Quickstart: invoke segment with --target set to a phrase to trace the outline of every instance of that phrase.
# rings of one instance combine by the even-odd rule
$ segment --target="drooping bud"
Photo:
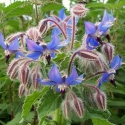
[[[106,110],[107,106],[106,99],[106,94],[105,96],[104,92],[100,91],[101,90],[96,87],[92,85],[87,85],[89,88],[94,90],[95,92],[93,94],[94,100],[98,107],[99,108],[103,110]]]
[[[34,89],[37,89],[38,87],[38,83],[37,79],[41,77],[41,74],[39,70],[41,70],[38,68],[40,68],[39,65],[36,66],[31,70],[30,75],[30,81],[27,82],[31,82]]]
[[[96,92],[94,95],[94,98],[97,105],[97,106],[103,110],[106,110],[107,106],[106,105],[106,96],[102,91],[98,91],[100,92]]]
[[[67,119],[70,117],[70,101],[68,96],[66,94],[66,97],[62,104],[62,109],[64,117]]]
[[[79,55],[79,56],[84,58],[88,60],[98,60],[99,58],[98,54],[97,54],[94,52],[90,50],[85,49],[81,49],[77,51],[76,54]]]
[[[22,84],[26,85],[29,79],[29,72],[30,70],[29,65],[32,61],[33,63],[33,60],[28,60],[24,62],[23,65],[20,66],[19,73],[19,79]]]
[[[102,51],[103,52],[105,56],[108,61],[109,65],[114,56],[114,47],[111,43],[103,42]]]
[[[10,63],[8,68],[7,71],[7,75],[10,75],[10,78],[13,79],[17,76],[18,70],[19,67],[22,62],[25,61],[25,58],[18,58],[20,59],[15,59],[10,62],[12,63]]]
[[[71,11],[72,15],[74,15],[80,17],[85,17],[87,12],[89,11],[86,7],[85,9],[85,5],[80,3],[78,4],[77,4],[74,6],[73,7]]]
[[[42,35],[46,33],[48,29],[48,25],[46,21],[44,19],[40,21],[38,25],[39,32],[42,34],[40,35]]]
[[[21,84],[20,83],[19,90],[18,94],[20,98],[24,95],[25,91],[25,88],[23,84]]]
[[[35,27],[33,27],[31,28],[26,31],[26,35],[32,40],[36,42],[37,42],[38,38],[40,37],[40,33],[38,29]]]
[[[84,109],[82,100],[76,96],[76,94],[72,91],[70,91],[71,99],[70,103],[71,107],[75,112],[78,116],[78,117],[82,118],[84,114]]]

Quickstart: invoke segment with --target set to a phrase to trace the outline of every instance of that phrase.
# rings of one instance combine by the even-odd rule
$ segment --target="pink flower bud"
[[[80,98],[76,98],[74,99],[70,102],[71,106],[74,110],[75,112],[78,116],[78,117],[82,118],[84,114],[84,109],[82,100]]]
[[[81,49],[76,52],[77,56],[78,54],[79,56],[84,58],[88,60],[98,60],[99,58],[98,54],[90,50],[82,49]]]
[[[48,25],[46,21],[44,19],[40,21],[38,25],[39,32],[42,34],[40,35],[42,35],[46,33],[48,29]]]
[[[103,42],[102,51],[103,52],[105,56],[108,61],[109,65],[114,56],[114,46],[110,43]]]
[[[18,73],[18,70],[21,63],[25,61],[25,58],[18,58],[20,59],[15,59],[10,62],[12,63],[10,63],[8,68],[7,71],[7,75],[10,75],[10,79],[12,79],[12,80],[17,77]]]
[[[32,40],[35,41],[37,41],[40,36],[40,32],[39,31],[36,27],[33,27],[31,28],[26,31],[26,35]]]
[[[30,75],[30,80],[34,89],[37,89],[39,84],[37,80],[37,79],[41,77],[41,73],[39,68],[40,68],[38,64],[37,66],[36,66],[31,70]]]
[[[63,114],[66,119],[68,119],[70,115],[70,101],[67,95],[66,98],[63,102],[62,104],[62,108]]]
[[[24,95],[25,91],[25,88],[23,84],[20,84],[19,89],[19,93],[18,94],[20,98]]]
[[[19,73],[19,79],[22,84],[26,85],[29,79],[29,74],[30,70],[29,65],[32,61],[33,63],[33,60],[28,60],[24,62],[23,65],[20,66]]]
[[[88,9],[84,7],[86,6],[83,4],[79,4],[81,3],[77,4],[74,6],[73,7],[71,11],[73,15],[80,17],[85,17],[87,12],[88,12]]]
[[[103,110],[106,110],[106,106],[107,108],[106,103],[106,96],[103,92],[99,91],[100,92],[96,92],[94,95],[94,98],[97,105],[97,106]]]

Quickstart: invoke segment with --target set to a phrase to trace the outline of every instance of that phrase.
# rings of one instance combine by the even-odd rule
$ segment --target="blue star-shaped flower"
[[[19,47],[18,38],[17,37],[10,43],[6,43],[5,45],[4,40],[4,38],[1,32],[0,33],[0,45],[5,51],[6,61],[7,63],[9,59],[11,54],[13,53],[17,56],[15,57],[18,58],[18,56],[24,56],[24,54],[19,51]]]
[[[55,56],[55,53],[54,52],[60,48],[62,48],[62,47],[67,45],[69,40],[69,39],[66,40],[62,42],[60,42],[60,40],[57,34],[56,35],[56,31],[52,36],[52,40],[47,44],[43,43],[45,44],[39,45],[33,41],[29,39],[26,39],[27,46],[29,51],[31,51],[31,53],[26,56],[35,60],[39,58],[41,56],[45,56],[48,62],[50,58]]]
[[[110,64],[110,70],[105,73],[102,74],[102,76],[99,81],[98,85],[99,89],[102,84],[103,83],[108,81],[115,85],[116,87],[115,82],[114,75],[116,71],[116,70],[120,68],[122,62],[122,58],[119,57],[119,55],[116,55],[112,60]]]
[[[74,66],[73,66],[71,74],[67,77],[65,76],[62,77],[58,69],[55,64],[54,64],[51,69],[48,76],[50,78],[46,80],[46,79],[44,80],[38,79],[38,83],[39,82],[44,85],[46,85],[55,86],[57,91],[62,92],[60,93],[65,93],[66,90],[69,86],[78,84],[82,82],[83,74],[79,76],[78,75],[78,74]]]

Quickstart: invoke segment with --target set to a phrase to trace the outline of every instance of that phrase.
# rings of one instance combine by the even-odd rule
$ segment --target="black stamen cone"
[[[115,79],[111,79],[113,80],[109,80],[110,83],[116,87],[117,87],[115,81]]]
[[[107,34],[105,36],[107,39],[109,43],[111,40],[110,36],[111,35]]]
[[[103,45],[102,39],[99,37],[97,37],[97,41],[102,45]]]
[[[6,63],[10,62],[9,61],[10,55],[5,56],[6,58]]]
[[[61,90],[60,92],[62,96],[62,100],[63,98],[64,100],[65,96],[66,91],[65,90]]]
[[[48,63],[48,65],[50,65],[51,57],[52,56],[48,55],[45,57]]]

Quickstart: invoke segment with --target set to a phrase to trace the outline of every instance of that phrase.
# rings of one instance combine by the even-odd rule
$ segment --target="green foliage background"
[[[27,97],[24,102],[24,97],[19,99],[18,94],[19,81],[11,81],[6,74],[7,65],[5,62],[4,53],[1,47],[0,49],[0,125],[34,125],[34,110],[32,106],[33,104],[36,105],[40,104],[37,110],[38,112],[39,125],[54,125],[58,124],[58,123],[50,120],[46,120],[46,115],[50,113],[60,106],[61,98],[59,94],[55,94],[47,87],[43,88],[42,91],[35,92],[31,95]],[[57,14],[60,9],[64,7],[61,0],[38,0],[40,1],[34,0],[27,1],[16,1],[8,6],[7,7],[1,3],[0,6],[0,30],[6,38],[10,34],[21,31],[26,31],[29,27],[37,25],[40,20],[46,17],[46,15]],[[79,20],[78,25],[77,39],[79,40],[79,44],[75,44],[76,49],[82,41],[83,33],[84,35],[84,28],[83,21],[89,21],[94,23],[100,21],[102,16],[105,9],[109,12],[112,10],[113,14],[116,19],[114,26],[111,29],[111,40],[115,47],[117,53],[125,60],[125,0],[108,0],[107,3],[100,2],[99,0],[85,0],[89,3],[85,6],[90,10],[86,17]],[[88,125],[94,124],[95,125],[114,125],[112,124],[121,125],[125,125],[125,67],[124,65],[116,72],[116,80],[117,88],[108,83],[102,86],[102,89],[106,92],[108,101],[108,109],[111,114],[108,120],[104,120],[104,118],[109,116],[109,112],[99,112],[95,115],[93,110],[91,109],[85,118],[92,119],[87,121]],[[63,69],[68,68],[65,65],[70,56],[64,57],[66,56],[64,53],[59,55],[53,60],[61,66],[60,68]],[[71,121],[67,121],[63,123],[63,118],[61,118],[59,123],[66,124],[67,125],[74,124],[72,125],[78,124],[76,119],[71,124]],[[70,0],[71,6],[73,2],[79,3],[77,0]],[[37,5],[37,10],[33,7]],[[55,100],[51,100],[51,98],[56,98]],[[59,112],[58,108],[55,112]],[[104,113],[104,116],[99,115]],[[66,13],[70,13],[67,10]],[[50,36],[48,35],[46,39]],[[99,118],[102,117],[102,119]]]

